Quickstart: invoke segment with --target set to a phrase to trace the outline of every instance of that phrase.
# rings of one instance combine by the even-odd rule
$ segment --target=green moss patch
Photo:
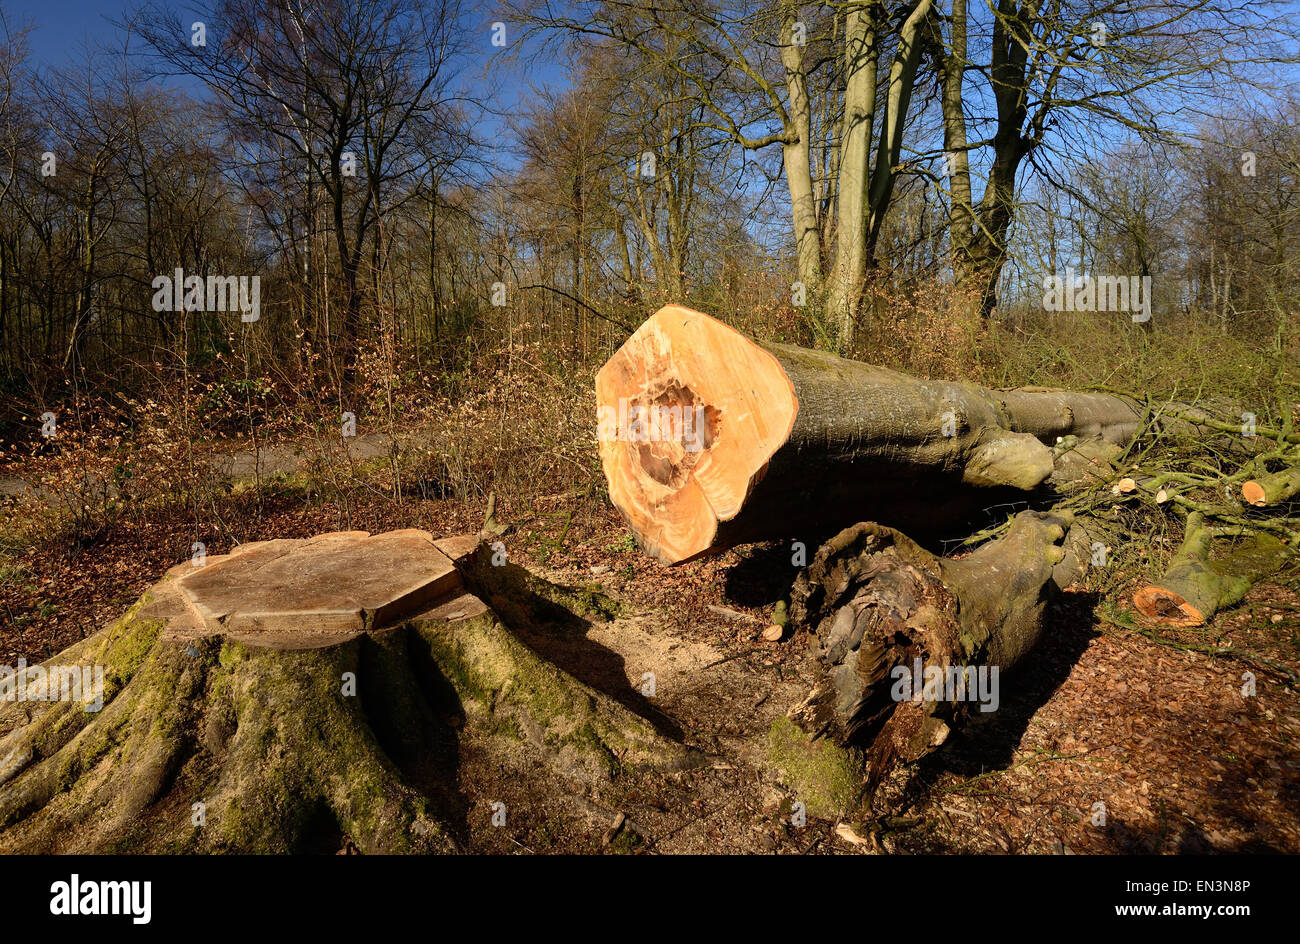
[[[838,819],[847,813],[855,803],[860,789],[863,763],[859,752],[840,748],[825,740],[812,740],[788,718],[782,717],[773,723],[767,738],[767,759],[783,783],[795,792],[797,800],[803,802],[809,815],[827,819]]]

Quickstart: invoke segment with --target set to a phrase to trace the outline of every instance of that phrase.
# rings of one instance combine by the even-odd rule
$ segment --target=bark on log
[[[1162,578],[1154,584],[1139,589],[1134,596],[1134,604],[1143,615],[1163,625],[1178,627],[1202,626],[1218,611],[1239,602],[1256,581],[1279,568],[1293,551],[1276,538],[1265,534],[1250,534],[1243,536],[1225,552],[1212,559],[1214,540],[1225,536],[1222,530],[1209,525],[1200,513],[1192,513],[1188,517],[1183,541]]]
[[[1300,466],[1288,468],[1247,481],[1242,486],[1243,499],[1252,506],[1259,507],[1280,504],[1291,500],[1300,494]]]
[[[1007,534],[958,561],[936,557],[896,530],[869,522],[849,527],[823,546],[792,590],[791,620],[817,634],[821,675],[809,696],[789,712],[791,719],[812,737],[828,737],[839,745],[863,748],[868,760],[867,788],[871,791],[897,762],[913,762],[938,748],[971,711],[997,697],[1001,674],[1018,664],[1040,639],[1044,606],[1058,584],[1070,580],[1062,543],[1072,520],[1069,515],[1023,512],[1015,518]]]
[[[668,305],[645,322],[598,373],[596,386],[601,457],[611,496],[646,552],[670,564],[746,541],[810,534],[864,519],[905,526],[913,534],[949,527],[1014,494],[1034,489],[1053,473],[1053,453],[1045,443],[1070,434],[1122,443],[1137,431],[1142,411],[1126,398],[1104,394],[1030,389],[1000,393],[971,384],[922,380],[899,372],[788,345],[754,341],[706,314]]]

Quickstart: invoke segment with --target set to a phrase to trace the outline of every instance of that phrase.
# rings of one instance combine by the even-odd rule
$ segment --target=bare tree
[[[314,268],[310,246],[316,218],[311,211],[317,186],[325,196],[325,226],[330,234],[343,305],[338,341],[344,387],[354,382],[365,288],[361,267],[371,250],[383,251],[376,231],[389,208],[388,185],[423,160],[411,133],[420,119],[444,108],[450,95],[457,0],[369,0],[348,4],[330,0],[229,0],[199,16],[205,45],[195,45],[195,30],[173,13],[154,8],[138,19],[140,32],[164,66],[199,79],[223,105],[226,116],[245,148],[244,159],[253,166],[282,148],[300,161],[307,226],[307,270]]]

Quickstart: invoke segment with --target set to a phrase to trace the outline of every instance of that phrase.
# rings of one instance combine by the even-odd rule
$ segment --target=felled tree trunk
[[[674,768],[691,762],[687,751],[612,699],[579,682],[526,647],[476,595],[467,591],[449,560],[474,561],[474,541],[443,543],[444,557],[426,533],[410,531],[368,538],[361,532],[243,546],[239,554],[176,567],[117,622],[7,684],[24,687],[27,697],[0,701],[0,852],[271,852],[336,851],[343,835],[365,853],[454,851],[465,846],[467,797],[460,795],[457,759],[468,743],[477,751],[530,752],[561,776],[590,786],[621,770]],[[49,700],[30,687],[52,670],[99,666],[103,683],[68,699]],[[490,591],[505,600],[512,589],[498,586]]]
[[[790,718],[811,737],[825,737],[842,746],[862,748],[868,761],[867,786],[873,789],[898,762],[912,762],[937,749],[970,713],[997,709],[1002,673],[1016,666],[1041,638],[1043,609],[1056,582],[1067,583],[1062,543],[1072,519],[1067,515],[1024,512],[1015,518],[1007,534],[957,561],[934,556],[894,529],[867,522],[845,529],[822,547],[792,589],[791,619],[817,636],[821,676],[806,699],[790,711]]]
[[[644,323],[597,374],[600,450],[610,496],[647,552],[670,564],[745,541],[795,536],[867,519],[905,527],[913,534],[948,527],[1005,498],[1007,491],[1022,493],[1040,486],[1053,472],[1053,453],[1045,443],[1070,434],[1122,442],[1136,432],[1141,414],[1133,402],[1111,395],[1034,389],[1000,393],[970,384],[931,381],[797,347],[753,341],[705,314],[668,305]]]
[[[1240,534],[1240,528],[1223,529],[1210,526],[1200,513],[1188,515],[1184,540],[1160,580],[1136,591],[1133,603],[1143,615],[1163,625],[1189,627],[1203,625],[1218,611],[1239,602],[1260,578],[1278,569],[1293,551],[1277,538],[1266,534]],[[1230,545],[1215,555],[1213,551],[1216,538]]]

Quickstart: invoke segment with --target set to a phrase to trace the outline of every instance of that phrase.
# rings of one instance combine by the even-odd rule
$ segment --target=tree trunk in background
[[[869,167],[869,140],[874,126],[878,60],[876,17],[884,15],[874,3],[855,5],[847,13],[845,58],[847,76],[839,171],[840,201],[837,212],[837,250],[826,302],[827,312],[835,331],[835,349],[842,352],[851,348],[867,272],[875,263],[875,247],[890,205],[902,152],[903,132],[921,54],[925,26],[933,0],[917,0],[899,29],[898,44],[890,69],[880,122],[874,167]]]
[[[943,117],[946,172],[951,203],[949,234],[952,265],[959,289],[971,266],[971,247],[975,225],[969,164],[968,142],[962,90],[967,52],[967,0],[952,0],[950,49],[944,53],[942,31],[934,24],[933,40],[940,65],[941,91],[941,108]]]
[[[797,6],[788,2],[784,5],[781,54],[789,100],[788,115],[791,137],[783,143],[783,163],[790,195],[799,277],[810,299],[816,298],[822,289],[822,251],[818,232],[816,206],[811,174],[811,108],[804,65],[804,48],[792,42],[792,30],[797,18]]]
[[[1022,134],[1028,112],[1027,50],[1023,33],[1029,29],[1012,0],[998,0],[993,23],[990,68],[996,123],[991,143],[993,158],[983,196],[975,207],[969,171],[967,130],[961,86],[970,64],[967,59],[967,0],[953,0],[951,19],[952,34],[946,48],[937,17],[930,22],[930,48],[940,63],[941,101],[951,200],[950,229],[951,260],[956,287],[971,296],[970,310],[985,320],[997,306],[997,286],[1006,258],[1006,242],[1015,213],[1017,169],[1034,144]]]
[[[572,285],[573,289],[571,337],[571,353],[577,354],[580,342],[579,334],[580,318],[579,300],[583,294],[582,281],[582,257],[584,222],[583,190],[581,164],[578,165],[572,178],[572,208],[574,216],[574,229],[572,245]]]
[[[843,123],[839,138],[840,154],[836,216],[836,244],[834,266],[827,294],[827,308],[836,326],[837,347],[844,351],[852,341],[854,323],[868,261],[867,220],[868,171],[871,139],[875,116],[879,54],[874,17],[878,11],[876,4],[859,4],[852,5],[846,14],[845,37],[845,62],[846,82]]]

